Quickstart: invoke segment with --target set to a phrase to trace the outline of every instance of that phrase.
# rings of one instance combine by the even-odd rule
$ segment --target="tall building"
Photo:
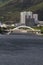
[[[28,12],[27,13],[27,18],[32,18],[33,13],[30,11]]]
[[[26,13],[28,14],[25,16],[27,16],[26,19],[26,24],[25,22],[26,26],[30,26],[31,26],[31,27],[35,25],[35,21],[33,17],[33,12],[30,11]]]
[[[25,24],[27,26],[34,26],[38,24],[38,14],[34,14],[30,11],[28,12],[21,12],[20,16],[21,15],[20,19],[21,17],[20,22],[21,24]]]
[[[25,20],[26,12],[21,12],[20,17],[21,15],[20,20],[21,25],[22,24],[25,24]]]
[[[30,15],[28,19],[26,16],[26,20],[25,25],[27,26],[31,26],[31,27],[35,25],[34,18],[31,18]]]
[[[38,14],[33,14],[33,16],[35,24],[38,24]]]

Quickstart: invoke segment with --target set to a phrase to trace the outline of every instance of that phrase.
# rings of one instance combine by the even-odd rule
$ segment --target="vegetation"
[[[29,11],[29,10],[34,12],[32,13],[36,13],[39,14],[39,20],[43,20],[43,0],[0,0],[0,21],[5,22],[3,23],[7,23],[7,21],[14,23],[18,22],[17,23],[20,21],[20,12],[23,11]],[[34,28],[39,30],[40,28],[42,34],[43,32],[43,27],[39,26],[41,27],[36,27]],[[0,32],[1,32],[5,29],[3,28],[1,29],[0,27]],[[9,27],[7,28],[11,28],[11,29],[15,27]]]
[[[34,29],[39,30],[41,30],[41,33],[43,33],[43,26],[38,26],[40,27],[34,27]]]
[[[15,21],[11,23],[18,22],[20,21],[20,12],[23,11],[29,11],[30,10],[34,12],[34,13],[38,13],[39,15],[39,19],[42,20],[43,20],[43,16],[42,18],[43,14],[43,0],[22,0],[24,1],[18,0],[0,0],[0,20],[4,22],[9,21]],[[3,18],[2,19],[2,17],[3,17]]]
[[[0,0],[0,7],[2,7],[6,5],[7,4],[13,0]]]

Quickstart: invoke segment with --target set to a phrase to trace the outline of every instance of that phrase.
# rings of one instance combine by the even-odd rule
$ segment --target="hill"
[[[20,18],[20,12],[23,11],[29,11],[30,10],[34,12],[34,13],[38,13],[39,15],[39,20],[43,20],[43,16],[42,18],[43,14],[43,0],[5,0],[5,1],[3,0],[2,3],[4,1],[4,3],[0,5],[0,20],[1,20],[5,22],[6,21],[10,21],[19,22]],[[2,0],[0,0],[0,1],[1,1]]]

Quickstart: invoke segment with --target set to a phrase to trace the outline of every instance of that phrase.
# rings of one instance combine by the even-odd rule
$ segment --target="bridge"
[[[28,26],[19,26],[15,28],[14,27],[13,31],[16,30],[20,28],[27,28],[33,31],[36,31],[34,29]]]
[[[10,34],[12,30],[12,32],[13,32],[17,30],[19,30],[20,33],[20,28],[24,28],[31,29],[27,32],[29,33],[30,32],[34,33],[38,35],[40,34],[40,30],[36,30],[28,26],[19,26],[13,29],[9,29],[11,30],[7,33]],[[28,31],[26,30],[21,30],[21,34],[23,32],[24,33]]]

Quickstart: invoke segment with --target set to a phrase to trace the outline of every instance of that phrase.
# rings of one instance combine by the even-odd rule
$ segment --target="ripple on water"
[[[18,35],[20,36],[16,35],[10,35],[6,36],[8,35],[2,35],[4,36],[0,36],[0,65],[43,65],[43,37],[38,37],[40,36],[36,37],[38,36],[34,37],[36,36],[31,37],[33,36],[27,36],[23,35],[23,36]]]

